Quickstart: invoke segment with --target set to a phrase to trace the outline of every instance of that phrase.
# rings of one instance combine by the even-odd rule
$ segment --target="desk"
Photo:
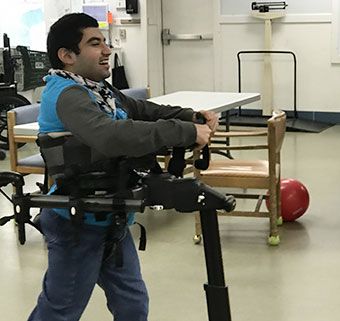
[[[38,122],[32,122],[34,123],[29,123],[17,125],[13,126],[13,132],[15,139],[16,142],[22,142],[20,143],[27,142],[35,142],[36,139],[39,131],[39,127]]]
[[[210,110],[218,113],[228,111],[236,107],[254,102],[260,99],[260,94],[256,93],[241,93],[219,92],[189,91],[181,91],[147,99],[150,101],[159,104],[174,106],[178,106],[186,108],[191,108],[195,111],[204,110]],[[16,125],[12,128],[17,140],[21,138],[17,136],[24,136],[27,140],[29,136],[34,136],[35,140],[38,133],[39,127],[38,122],[20,125]]]
[[[179,91],[173,93],[147,99],[150,101],[159,104],[174,106],[179,106],[185,108],[191,108],[195,111],[204,110],[209,110],[213,111],[217,113],[228,111],[236,107],[254,102],[260,100],[260,93],[243,93],[221,92],[188,91]]]
[[[195,111],[206,110],[213,111],[217,113],[225,112],[225,125],[226,131],[229,131],[229,111],[234,108],[243,105],[251,103],[258,100],[261,98],[259,93],[243,93],[221,92],[188,91],[181,91],[152,98],[147,100],[155,103],[173,106],[177,106],[191,108]],[[217,152],[232,159],[232,157],[229,151],[227,153]],[[229,138],[226,138],[225,144],[229,145]]]

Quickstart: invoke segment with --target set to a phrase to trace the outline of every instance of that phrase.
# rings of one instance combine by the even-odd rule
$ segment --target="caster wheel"
[[[268,244],[272,246],[276,246],[279,245],[280,241],[280,237],[278,236],[269,236],[268,239]]]
[[[194,245],[195,244],[200,244],[202,240],[202,236],[200,235],[195,235],[193,238]]]
[[[281,215],[277,220],[277,225],[280,226],[283,224],[283,219]]]

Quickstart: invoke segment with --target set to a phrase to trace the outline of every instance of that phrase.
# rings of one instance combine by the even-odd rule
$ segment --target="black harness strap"
[[[141,224],[137,222],[134,222],[134,224],[137,224],[140,228],[140,234],[139,245],[138,249],[141,251],[145,251],[146,247],[147,238],[146,237],[146,231],[145,227]]]

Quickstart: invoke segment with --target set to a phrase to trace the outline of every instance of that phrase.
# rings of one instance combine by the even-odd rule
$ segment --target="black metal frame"
[[[36,88],[45,85],[43,78],[48,72],[51,67],[48,56],[47,52],[38,51],[29,49],[25,46],[17,46],[16,49],[20,52],[23,66],[23,73],[24,71],[23,80],[23,90],[35,89]]]
[[[9,149],[8,142],[8,134],[2,135],[2,131],[7,131],[7,111],[16,107],[26,105],[31,103],[23,96],[18,93],[17,88],[17,84],[15,81],[15,69],[16,59],[19,57],[11,55],[10,39],[7,34],[3,34],[3,51],[2,55],[4,70],[4,74],[1,74],[0,91],[0,142],[1,140],[0,148]],[[5,159],[6,155],[5,151],[0,149],[0,160]]]
[[[26,242],[25,229],[25,223],[38,228],[31,220],[30,208],[69,208],[72,216],[82,215],[85,211],[102,211],[125,212],[134,211],[143,212],[146,206],[155,206],[167,209],[173,208],[180,212],[191,212],[199,210],[201,219],[208,281],[204,286],[206,294],[209,321],[231,321],[228,288],[225,283],[217,215],[216,209],[223,209],[231,212],[235,206],[235,199],[231,196],[225,196],[221,194],[194,178],[177,178],[168,174],[157,175],[153,174],[141,175],[141,181],[135,188],[131,189],[128,197],[124,198],[116,196],[102,198],[96,197],[79,198],[75,199],[68,196],[28,194],[23,193],[24,180],[22,175],[14,172],[2,172],[0,176],[0,188],[10,184],[14,186],[15,192],[12,198],[15,215],[0,218],[0,226],[15,218],[18,227],[19,240],[22,245]]]

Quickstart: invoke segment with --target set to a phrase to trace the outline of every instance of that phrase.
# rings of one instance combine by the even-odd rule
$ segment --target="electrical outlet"
[[[117,0],[116,8],[119,9],[125,9],[126,5],[126,1],[124,0]]]
[[[113,47],[115,48],[119,48],[121,46],[121,42],[120,38],[116,37],[114,37],[113,40]]]
[[[119,29],[119,35],[120,39],[126,39],[126,29]]]

